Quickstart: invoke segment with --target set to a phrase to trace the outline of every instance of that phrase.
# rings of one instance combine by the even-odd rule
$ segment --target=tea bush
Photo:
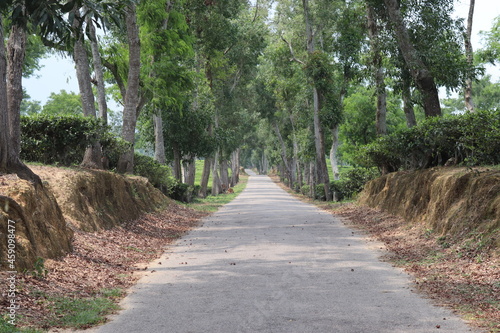
[[[450,164],[458,164],[470,166],[500,164],[500,111],[482,111],[460,115],[453,115],[441,117],[433,117],[412,128],[400,130],[392,134],[379,138],[374,142],[361,148],[356,157],[356,162],[360,165],[368,167],[378,167],[384,173],[405,169],[421,169]]]

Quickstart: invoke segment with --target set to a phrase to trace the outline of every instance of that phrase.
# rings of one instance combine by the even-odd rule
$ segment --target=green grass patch
[[[50,299],[53,316],[47,319],[47,327],[75,328],[82,329],[104,322],[105,316],[119,309],[118,305],[114,303],[111,299],[105,297],[83,298],[68,298],[59,297]],[[116,290],[112,291],[105,291],[108,293],[117,294]]]
[[[222,206],[228,203],[238,196],[245,188],[247,184],[248,180],[248,175],[240,175],[240,180],[238,184],[234,188],[233,186],[234,193],[220,194],[216,196],[212,196],[210,195],[203,199],[199,198],[195,198],[192,203],[186,204],[186,206],[192,208],[196,210],[207,212],[214,212],[218,210]]]
[[[203,172],[204,164],[204,160],[197,160],[195,161],[196,165],[195,181],[195,185],[201,185],[201,180]],[[208,183],[208,186],[211,186],[212,182],[212,172],[210,172]],[[230,178],[232,176],[232,172],[231,168],[228,168],[228,173]]]
[[[44,331],[42,331],[31,328],[24,328],[15,326],[9,323],[9,318],[0,316],[0,333],[40,333]]]

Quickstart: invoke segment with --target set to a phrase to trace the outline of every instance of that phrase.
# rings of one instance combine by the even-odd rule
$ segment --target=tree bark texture
[[[204,161],[204,165],[203,169],[199,195],[200,197],[205,198],[207,195],[207,193],[209,178],[211,170],[211,159],[206,157]]]
[[[103,67],[97,37],[96,30],[94,25],[90,17],[87,20],[87,24],[89,28],[90,38],[90,42],[94,67],[95,79],[97,90],[97,100],[99,112],[99,118],[103,119],[106,124],[108,123],[106,93],[105,88]]]
[[[8,120],[10,136],[10,144],[12,149],[18,154],[20,153],[21,145],[20,118],[20,107],[23,99],[22,76],[22,70],[24,62],[26,46],[26,29],[16,24],[14,24],[11,30],[7,45],[7,90],[8,112]]]
[[[212,174],[212,195],[216,196],[217,195],[221,193],[221,183],[219,175],[219,160],[220,154],[219,150],[217,150],[214,157],[213,161]]]
[[[470,4],[467,23],[467,28],[465,38],[465,49],[466,53],[467,61],[471,67],[473,64],[473,49],[471,41],[472,30],[474,11],[475,4],[475,0],[470,0]],[[464,96],[466,109],[471,112],[475,111],[473,100],[472,81],[472,77],[468,76],[465,83]]]
[[[231,187],[233,187],[237,184],[239,183],[240,169],[240,161],[239,163],[240,157],[240,148],[238,148],[232,153],[231,160],[232,175],[231,178]]]
[[[176,180],[181,183],[182,183],[182,179],[181,160],[181,156],[180,152],[176,143],[172,144],[174,160],[173,163],[173,175]]]
[[[398,0],[384,0],[386,10],[393,26],[397,41],[407,66],[417,86],[423,97],[424,110],[426,117],[438,116],[442,115],[437,87],[432,74],[419,56],[411,41],[401,13]]]
[[[129,47],[129,68],[126,93],[124,102],[122,136],[123,139],[132,145],[129,151],[121,155],[118,164],[117,171],[121,173],[133,173],[134,167],[134,153],[135,133],[137,117],[137,109],[139,101],[140,67],[140,57],[141,49],[136,14],[136,7],[133,3],[128,6],[126,13],[126,24],[127,36]]]
[[[372,56],[372,67],[376,90],[377,98],[376,125],[376,131],[378,136],[382,136],[387,134],[387,125],[386,120],[387,108],[387,104],[386,100],[387,96],[385,82],[385,75],[383,65],[383,60],[380,48],[377,21],[373,8],[368,4],[367,8],[368,30]]]
[[[185,174],[184,181],[185,183],[190,186],[195,186],[196,165],[196,158],[190,158],[188,161],[184,162],[184,176]]]
[[[324,184],[324,187],[326,200],[331,200],[330,181],[326,161],[326,155],[323,130],[321,124],[320,118],[321,102],[321,97],[317,88],[313,86],[314,114],[314,133],[315,137],[316,159],[319,181]],[[314,34],[310,17],[309,4],[309,0],[302,0],[304,12],[306,31],[307,50],[310,53],[314,52],[315,48],[314,43]]]
[[[337,125],[331,130],[332,132],[332,146],[330,150],[330,158],[332,170],[334,178],[334,180],[339,180],[340,176],[340,174],[338,166],[338,161],[337,154],[339,143],[339,126]]]
[[[404,112],[406,117],[407,127],[410,128],[417,125],[417,123],[414,111],[411,90],[410,85],[407,83],[403,83],[402,97],[403,101],[403,106]]]
[[[162,116],[160,111],[159,111],[154,115],[153,116],[154,129],[155,139],[155,157],[154,155],[155,160],[159,162],[161,164],[166,164],[165,149],[163,130],[163,125]]]
[[[15,110],[9,109],[7,76],[8,78],[8,65],[7,60],[8,52],[5,47],[4,40],[4,35],[3,18],[0,14],[0,42],[0,69],[0,173],[15,173],[22,179],[30,181],[37,186],[43,186],[40,178],[29,169],[19,158],[19,152],[14,145],[10,127],[14,123],[9,118]],[[15,72],[22,76],[22,66],[17,70],[11,72]],[[20,109],[17,109],[18,114],[13,116],[19,119]],[[20,133],[20,129],[18,130],[14,129],[13,133]]]
[[[224,159],[222,159],[220,165],[220,176],[221,188],[222,192],[226,192],[229,188],[229,182],[228,165],[228,161]]]

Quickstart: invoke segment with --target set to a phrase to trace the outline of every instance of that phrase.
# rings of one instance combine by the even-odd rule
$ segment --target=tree
[[[129,52],[129,58],[127,84],[126,94],[123,97],[124,101],[123,118],[122,138],[126,141],[130,143],[131,147],[128,151],[121,155],[118,162],[117,171],[121,173],[133,173],[134,167],[134,153],[135,133],[139,100],[140,71],[141,69],[141,50],[139,34],[139,29],[137,24],[136,5],[132,3],[126,8],[126,27]]]
[[[20,140],[20,111],[23,94],[22,89],[22,69],[24,64],[26,45],[26,32],[30,23],[34,26],[43,38],[49,35],[64,38],[68,35],[69,29],[63,17],[65,6],[46,1],[3,1],[0,5],[0,42],[4,40],[4,31],[3,22],[4,16],[6,12],[12,25],[7,50],[2,42],[0,48],[0,172],[17,173],[20,178],[30,180],[37,184],[41,184],[40,178],[33,173],[19,158]]]
[[[82,101],[79,95],[73,92],[67,92],[64,90],[62,90],[58,93],[51,93],[47,101],[43,107],[42,113],[47,114],[54,115],[58,115],[62,114],[66,115],[83,115]]]
[[[433,74],[425,63],[424,63],[412,42],[401,12],[398,0],[384,0],[385,7],[397,40],[400,49],[406,64],[410,72],[415,83],[422,94],[425,114],[429,117],[434,116],[441,116],[441,110],[438,91]]]
[[[474,10],[475,4],[475,0],[470,0],[470,4],[467,22],[467,28],[465,38],[465,49],[466,53],[467,61],[472,68],[473,64],[473,50],[471,40],[473,20]],[[466,78],[464,92],[465,103],[467,110],[473,112],[474,110],[474,106],[472,98],[472,83],[473,79],[470,74],[470,76]]]

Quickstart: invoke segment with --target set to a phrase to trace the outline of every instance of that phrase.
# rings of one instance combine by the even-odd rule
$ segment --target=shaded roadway
[[[216,213],[205,219],[203,225],[188,234],[167,250],[163,257],[148,268],[154,272],[142,278],[122,304],[124,310],[112,317],[110,322],[94,330],[101,333],[152,332],[195,333],[276,332],[299,333],[346,332],[472,332],[465,323],[446,309],[436,306],[412,291],[411,281],[405,273],[378,259],[380,252],[369,242],[356,232],[346,227],[335,217],[310,205],[300,202],[282,190],[267,177],[252,175],[243,193]]]

